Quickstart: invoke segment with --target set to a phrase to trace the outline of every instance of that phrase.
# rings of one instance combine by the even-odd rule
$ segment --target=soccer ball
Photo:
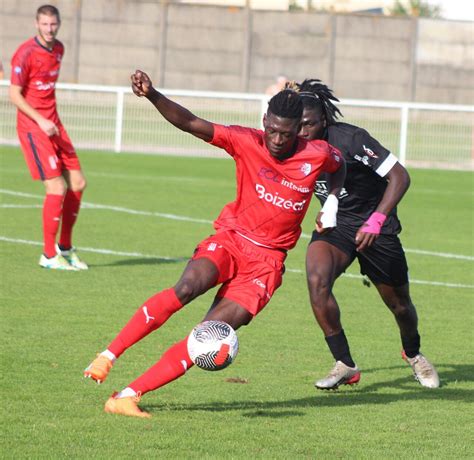
[[[230,365],[234,360],[238,352],[238,339],[235,331],[230,325],[222,321],[216,321],[212,320],[203,322],[194,327],[188,337],[187,344],[187,348],[191,359],[196,365],[202,369],[210,371],[215,371],[223,369]]]

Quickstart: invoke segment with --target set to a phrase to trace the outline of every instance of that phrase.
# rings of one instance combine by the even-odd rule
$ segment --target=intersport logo
[[[264,186],[260,184],[256,184],[256,191],[259,198],[267,202],[272,204],[277,207],[287,210],[292,210],[298,212],[303,210],[306,200],[296,202],[290,199],[286,199],[283,197],[279,196],[278,191],[274,194],[267,192]]]

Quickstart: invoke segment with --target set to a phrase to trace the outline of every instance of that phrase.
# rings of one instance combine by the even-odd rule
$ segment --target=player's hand
[[[338,199],[335,195],[331,193],[327,197],[325,201],[323,206],[319,212],[316,219],[316,231],[321,234],[324,234],[330,231],[336,227],[337,223]]]
[[[356,249],[358,252],[362,252],[373,244],[374,241],[378,238],[379,234],[363,232],[362,230],[365,226],[367,224],[364,224],[358,231],[355,238],[356,245]]]
[[[131,75],[131,82],[132,92],[139,97],[145,97],[149,94],[153,87],[151,81],[149,77],[144,71],[136,70],[134,74]]]
[[[355,239],[356,245],[356,249],[359,253],[371,246],[378,236],[380,235],[382,227],[387,217],[386,215],[377,211],[374,211],[359,229],[357,233]]]
[[[59,135],[59,130],[55,123],[50,120],[43,118],[38,121],[38,124],[42,131],[44,132],[50,137],[57,135]]]
[[[325,234],[333,230],[336,227],[324,227],[322,221],[322,217],[324,213],[321,211],[320,211],[317,216],[316,221],[316,227],[315,225],[316,231],[320,234]]]

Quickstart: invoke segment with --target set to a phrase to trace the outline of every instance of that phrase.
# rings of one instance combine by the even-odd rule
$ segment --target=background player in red
[[[104,352],[99,355],[85,371],[84,375],[100,382],[106,378],[115,360],[128,348],[164,323],[170,316],[195,298],[217,285],[221,286],[205,319],[225,321],[235,329],[247,324],[264,308],[281,283],[287,251],[295,245],[301,233],[300,225],[309,206],[315,181],[322,171],[328,172],[332,178],[330,194],[337,195],[344,180],[345,167],[338,151],[324,141],[308,141],[297,138],[303,108],[300,98],[295,91],[285,90],[271,98],[264,120],[264,131],[238,126],[222,126],[199,118],[183,107],[170,100],[154,89],[148,75],[138,70],[132,77],[132,89],[137,96],[148,98],[165,119],[178,128],[227,151],[236,162],[237,193],[236,200],[224,207],[214,224],[216,233],[199,244],[176,285],[153,296],[144,303]],[[156,389],[183,375],[193,364],[189,357],[185,338],[167,350],[158,362],[121,392],[110,397],[105,406],[105,412],[141,417],[149,417],[135,405],[142,394]],[[321,226],[334,225],[335,210],[323,209],[318,218]]]
[[[33,179],[42,181],[46,191],[42,214],[43,224],[44,250],[38,263],[45,268],[64,270],[73,270],[88,269],[87,265],[80,260],[72,244],[72,231],[79,211],[82,193],[86,186],[86,181],[82,172],[78,158],[70,139],[59,118],[56,105],[55,88],[65,47],[56,37],[60,27],[60,14],[56,7],[49,5],[44,5],[38,8],[36,16],[37,35],[23,43],[16,51],[11,62],[12,71],[10,93],[11,100],[17,107],[17,131],[23,153]],[[57,246],[55,240],[61,223],[61,231]]]
[[[367,275],[377,289],[382,299],[393,314],[399,328],[404,357],[411,366],[416,379],[425,387],[434,388],[440,386],[436,369],[420,352],[420,337],[418,331],[418,317],[409,292],[408,268],[404,252],[398,236],[401,226],[397,216],[396,206],[402,198],[410,185],[410,179],[407,171],[392,154],[362,128],[337,121],[339,111],[332,101],[337,101],[329,88],[318,80],[306,80],[296,88],[302,98],[304,109],[300,136],[308,140],[323,139],[340,150],[346,160],[347,172],[344,187],[339,196],[337,219],[338,227],[330,231],[314,230],[311,242],[308,247],[306,264],[308,285],[312,307],[316,318],[325,335],[326,341],[336,361],[335,366],[328,375],[315,383],[316,388],[333,389],[342,384],[351,384],[359,381],[360,371],[352,359],[348,342],[341,324],[339,307],[332,290],[335,281],[352,263],[357,257],[362,274]],[[315,194],[324,206],[332,198],[328,194],[328,177],[323,173],[316,183]]]

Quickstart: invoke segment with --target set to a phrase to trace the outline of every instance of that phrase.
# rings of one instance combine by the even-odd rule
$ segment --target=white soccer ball
[[[225,322],[212,320],[203,322],[194,327],[188,337],[187,344],[188,352],[192,361],[199,367],[205,370],[214,371],[224,369],[232,363],[237,355],[238,351],[238,340],[237,335],[233,328]]]

